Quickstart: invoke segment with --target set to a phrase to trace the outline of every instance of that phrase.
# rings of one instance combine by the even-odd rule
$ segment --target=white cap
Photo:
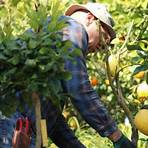
[[[81,5],[79,4],[74,4],[72,5],[66,10],[65,15],[69,16],[73,14],[75,12],[79,10],[87,10],[89,11],[97,18],[102,22],[105,24],[106,24],[106,26],[108,29],[108,31],[111,37],[111,40],[115,38],[116,36],[116,34],[114,30],[113,31],[114,22],[105,5],[97,3],[89,3]]]

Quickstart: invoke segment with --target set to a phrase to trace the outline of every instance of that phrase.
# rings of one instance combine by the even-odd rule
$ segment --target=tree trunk
[[[40,99],[37,93],[35,92],[32,93],[32,98],[35,108],[36,122],[36,148],[41,148],[41,127],[40,123],[41,119],[41,110]]]

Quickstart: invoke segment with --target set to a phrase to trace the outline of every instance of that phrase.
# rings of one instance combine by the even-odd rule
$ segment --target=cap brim
[[[86,8],[81,5],[75,4],[73,5],[72,5],[65,11],[65,15],[71,16],[69,15],[71,15],[78,10],[88,10]]]

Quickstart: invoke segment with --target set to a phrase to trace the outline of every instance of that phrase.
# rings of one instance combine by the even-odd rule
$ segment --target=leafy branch
[[[132,114],[125,101],[126,100],[123,94],[122,88],[119,80],[119,71],[120,73],[121,69],[117,72],[117,69],[114,77],[113,79],[111,76],[111,75],[109,63],[108,61],[109,53],[107,52],[106,58],[105,62],[106,60],[106,66],[107,74],[110,84],[111,87],[114,94],[117,99],[120,106],[121,106],[128,118],[130,123],[131,123],[132,129],[132,133],[131,137],[134,144],[137,145],[138,139],[138,132],[134,123],[134,118]],[[133,25],[133,20],[132,22],[129,29],[126,39],[124,43],[120,49],[120,51],[118,55],[119,60],[120,62],[120,58],[121,54],[122,54],[127,50],[123,50],[127,43],[129,39],[130,35]],[[116,83],[113,83],[114,82]]]

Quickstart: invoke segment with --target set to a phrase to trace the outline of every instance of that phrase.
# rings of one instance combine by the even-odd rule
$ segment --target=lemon
[[[68,123],[68,124],[72,130],[78,129],[79,128],[79,124],[77,118],[74,116],[73,116],[69,118]]]
[[[108,79],[105,79],[105,83],[107,86],[111,84],[110,83]]]
[[[117,56],[112,54],[112,56],[111,54],[108,58],[109,67],[110,69],[110,73],[112,76],[116,76],[115,75],[117,68],[118,64],[118,60]]]
[[[142,83],[138,85],[137,90],[138,99],[139,98],[148,98],[148,84],[146,82],[142,82]]]

